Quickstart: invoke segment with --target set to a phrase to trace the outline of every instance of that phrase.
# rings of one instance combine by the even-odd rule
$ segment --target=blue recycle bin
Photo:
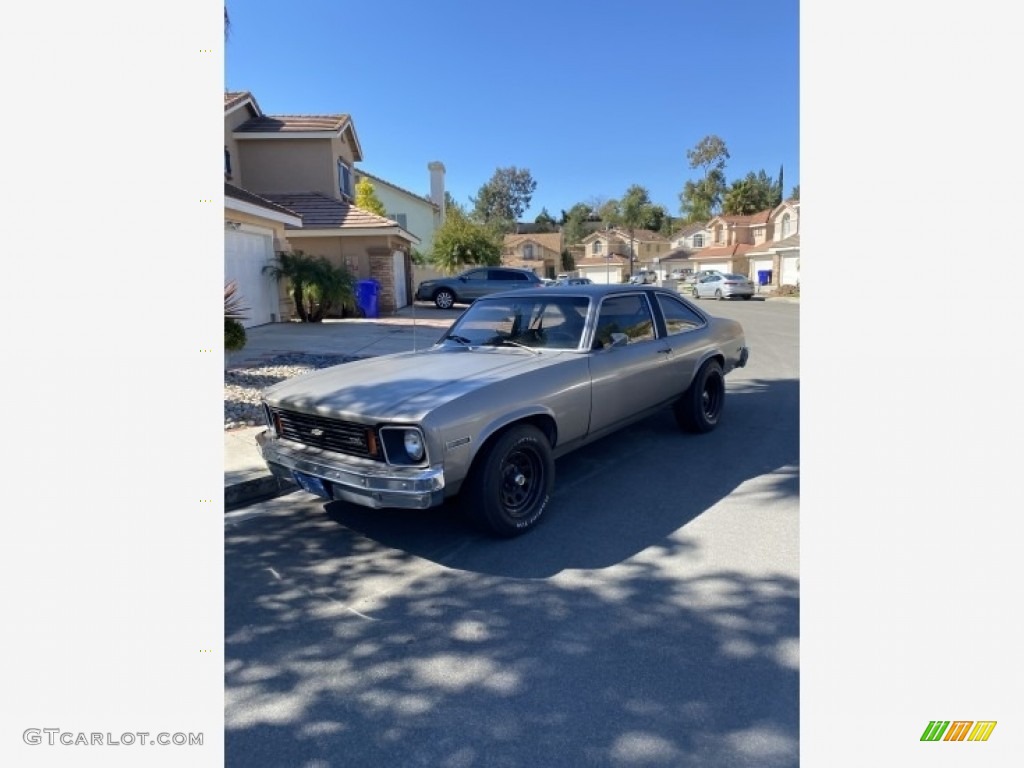
[[[378,302],[378,298],[380,290],[380,285],[378,281],[371,279],[358,281],[356,287],[356,302],[365,317],[370,318],[379,318]]]
[[[770,285],[772,277],[772,270],[759,270],[757,274],[758,276],[758,285],[763,286]]]

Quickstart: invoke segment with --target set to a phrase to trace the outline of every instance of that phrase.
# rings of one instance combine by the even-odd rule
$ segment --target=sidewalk
[[[366,357],[428,348],[464,309],[440,310],[430,305],[420,304],[400,309],[395,315],[376,319],[356,319],[328,320],[318,324],[276,323],[248,329],[246,345],[241,351],[225,353],[225,369],[257,365],[276,356],[289,353],[338,354]],[[226,430],[224,435],[225,505],[226,510],[274,496],[281,490],[262,459],[254,437],[265,428],[260,426]]]

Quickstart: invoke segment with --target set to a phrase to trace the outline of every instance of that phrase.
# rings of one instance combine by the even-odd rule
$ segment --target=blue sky
[[[364,152],[360,168],[420,194],[429,192],[428,161],[445,163],[447,190],[464,205],[500,166],[528,167],[538,185],[524,220],[533,220],[544,206],[556,217],[577,202],[620,197],[631,184],[640,184],[673,215],[679,214],[679,191],[697,172],[689,168],[685,152],[710,133],[722,137],[731,153],[725,172],[729,181],[763,169],[774,177],[783,165],[786,195],[799,181],[799,24],[797,0],[666,2],[662,0],[492,3],[457,0],[377,3],[316,0],[294,4],[249,0],[227,3],[233,26],[226,47],[225,88],[250,91],[268,114],[351,114]]]

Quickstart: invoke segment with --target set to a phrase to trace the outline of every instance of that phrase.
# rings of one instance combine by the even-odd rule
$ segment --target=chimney
[[[438,206],[440,213],[440,224],[443,225],[445,220],[445,187],[444,183],[445,167],[440,161],[434,161],[429,163],[427,167],[430,172],[430,198],[433,203]]]

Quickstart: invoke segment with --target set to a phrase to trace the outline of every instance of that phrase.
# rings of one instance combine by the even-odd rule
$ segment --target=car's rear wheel
[[[721,289],[717,289],[715,293],[715,298],[719,300],[719,301],[724,300],[724,297],[722,292]]]
[[[548,502],[554,482],[554,463],[550,445],[545,435],[533,425],[520,424],[509,429],[497,437],[477,458],[463,491],[463,501],[471,518],[483,528],[499,536],[510,537],[525,533],[537,524]]]
[[[455,297],[454,293],[447,289],[442,289],[435,292],[433,299],[436,306],[441,309],[449,309],[454,305],[456,297]]]
[[[723,369],[717,360],[709,360],[702,367],[688,389],[675,404],[673,409],[679,427],[686,431],[700,433],[711,432],[718,424],[725,401],[725,383]]]
[[[750,300],[752,297],[752,295],[746,294],[748,295],[743,295],[743,300]]]

